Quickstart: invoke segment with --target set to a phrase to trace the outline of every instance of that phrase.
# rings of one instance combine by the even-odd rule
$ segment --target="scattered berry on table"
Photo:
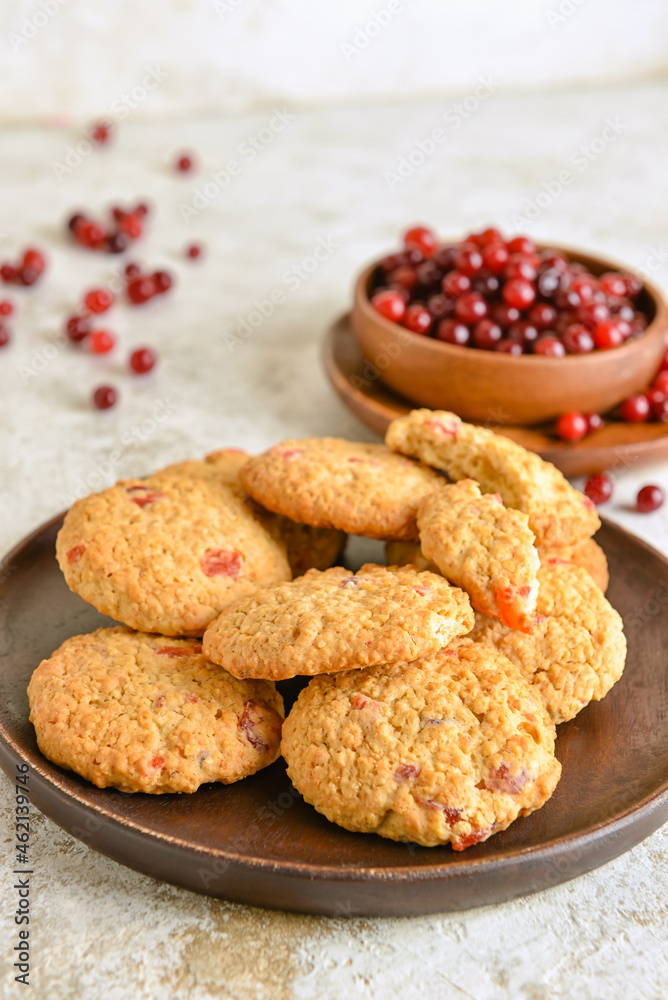
[[[557,435],[565,441],[575,442],[584,438],[588,431],[588,422],[586,416],[578,412],[572,411],[566,413],[559,417],[556,426]]]
[[[154,352],[149,348],[139,348],[132,352],[130,356],[130,368],[136,374],[145,374],[152,370],[156,363],[157,358]]]
[[[611,498],[613,491],[613,484],[611,478],[605,473],[588,476],[584,488],[584,493],[594,504],[599,505],[606,502]]]
[[[108,409],[114,406],[117,400],[117,392],[112,386],[100,386],[93,392],[93,403],[96,408],[101,410]]]
[[[660,508],[664,502],[664,494],[662,489],[656,485],[646,485],[640,489],[637,495],[636,503],[636,507],[639,512],[646,513],[652,512]]]

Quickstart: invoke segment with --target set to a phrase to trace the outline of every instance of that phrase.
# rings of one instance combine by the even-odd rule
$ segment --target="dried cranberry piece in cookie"
[[[70,564],[76,563],[81,557],[85,551],[85,547],[82,543],[73,547],[67,551],[66,556],[67,562]]]
[[[282,719],[274,709],[262,703],[249,700],[245,703],[242,714],[239,718],[238,725],[251,745],[260,752],[266,751],[270,746],[259,731],[259,726],[263,723],[273,731],[277,729],[279,733],[282,725]]]
[[[142,509],[156,500],[166,496],[166,494],[161,492],[154,492],[144,485],[138,485],[127,488],[126,493],[133,493],[145,491],[144,496],[135,496],[131,497],[132,502],[133,502]]]
[[[395,771],[395,779],[399,784],[417,776],[420,772],[420,768],[414,764],[406,763],[399,766]]]
[[[241,571],[242,563],[242,557],[240,553],[235,550],[209,549],[203,555],[200,563],[202,570],[206,576],[211,577],[222,575],[228,576],[232,579],[237,579]]]
[[[487,778],[483,780],[486,788],[492,791],[510,794],[517,794],[523,789],[529,779],[529,775],[526,769],[522,768],[515,774],[511,774],[510,770],[505,763],[501,763],[498,767],[492,770]]]
[[[156,652],[161,655],[165,655],[171,658],[187,657],[199,654],[202,652],[202,648],[201,644],[197,644],[191,647],[164,646],[157,649]]]
[[[484,829],[474,828],[467,834],[461,836],[452,842],[452,848],[456,851],[461,851],[488,838],[493,831],[494,826]]]

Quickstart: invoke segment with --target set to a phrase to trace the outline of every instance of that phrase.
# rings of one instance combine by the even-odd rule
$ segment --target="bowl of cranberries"
[[[525,425],[554,420],[566,411],[605,413],[650,384],[663,358],[668,327],[668,306],[657,288],[607,259],[572,249],[544,246],[523,235],[506,238],[495,228],[469,234],[462,241],[442,243],[428,227],[416,226],[404,233],[403,248],[368,266],[357,280],[351,324],[363,354],[383,382],[414,404],[452,410],[466,419]]]

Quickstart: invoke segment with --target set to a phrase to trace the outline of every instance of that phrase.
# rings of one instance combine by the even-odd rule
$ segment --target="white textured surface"
[[[258,449],[284,436],[328,433],[371,439],[333,397],[320,370],[320,344],[326,326],[347,305],[354,271],[371,255],[393,244],[400,226],[417,219],[431,221],[445,234],[497,220],[504,223],[566,166],[575,149],[599,135],[607,118],[620,119],[624,130],[531,227],[539,236],[575,242],[653,269],[651,253],[663,252],[668,221],[668,136],[664,127],[668,87],[656,87],[533,98],[492,97],[412,176],[392,192],[383,175],[439,122],[449,103],[300,115],[188,225],[178,209],[210,170],[219,170],[244,138],[265,126],[268,116],[126,126],[113,149],[95,152],[59,184],[50,165],[75,136],[61,131],[4,131],[0,175],[1,258],[33,239],[49,248],[53,264],[42,287],[17,294],[14,345],[0,354],[1,508],[0,547],[5,550],[79,493],[227,443]],[[361,998],[383,1000],[460,996],[484,1000],[651,1000],[668,996],[667,829],[589,876],[512,904],[458,914],[408,920],[328,920],[249,910],[159,885],[94,853],[36,814],[34,855],[39,869],[33,897],[34,996],[51,999],[105,1000]],[[124,344],[114,359],[90,359],[68,349],[43,352],[83,289],[107,276],[114,258],[83,254],[64,245],[59,224],[69,209],[150,194],[158,212],[138,256],[150,264],[164,263],[178,272],[179,287],[172,297],[138,310],[118,309],[108,318]],[[668,552],[666,511],[642,518],[624,509],[642,481],[668,482],[667,469],[620,474],[610,515]],[[162,355],[159,371],[145,380],[132,380],[121,372],[127,348],[140,343],[154,344]],[[238,324],[276,286],[287,298],[248,340],[230,338]],[[321,238],[339,247],[294,291],[281,277],[305,259]],[[199,151],[204,173],[193,180],[176,179],[164,166],[168,156],[185,144]],[[90,387],[107,378],[123,395],[118,409],[102,415],[89,409]],[[0,958],[8,997],[22,995],[11,983],[12,918],[4,905]],[[178,252],[191,236],[206,240],[210,254],[200,265],[181,264]],[[47,360],[44,370],[27,378],[22,368],[40,356]],[[1,807],[8,822],[12,798],[3,777]],[[12,898],[6,851],[3,895]],[[653,274],[666,288],[668,271],[663,264]]]

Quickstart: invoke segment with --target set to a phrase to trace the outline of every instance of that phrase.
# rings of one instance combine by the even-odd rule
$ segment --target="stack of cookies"
[[[77,502],[68,513],[57,540],[57,558],[70,588],[99,610],[125,625],[69,639],[36,669],[28,690],[39,746],[46,756],[97,784],[132,792],[194,792],[203,782],[240,780],[284,755],[295,789],[329,820],[348,829],[431,846],[449,843],[458,851],[475,844],[546,803],[562,771],[554,753],[556,726],[606,694],[623,673],[626,648],[621,619],[604,597],[608,574],[605,556],[591,537],[600,525],[595,508],[553,467],[509,440],[445,412],[419,410],[391,423],[384,446],[327,438],[285,441],[253,459],[235,448],[173,466],[142,480],[130,480]],[[348,533],[386,541],[387,565],[366,564],[353,574],[338,564]],[[310,677],[285,720],[280,681],[295,676]]]

